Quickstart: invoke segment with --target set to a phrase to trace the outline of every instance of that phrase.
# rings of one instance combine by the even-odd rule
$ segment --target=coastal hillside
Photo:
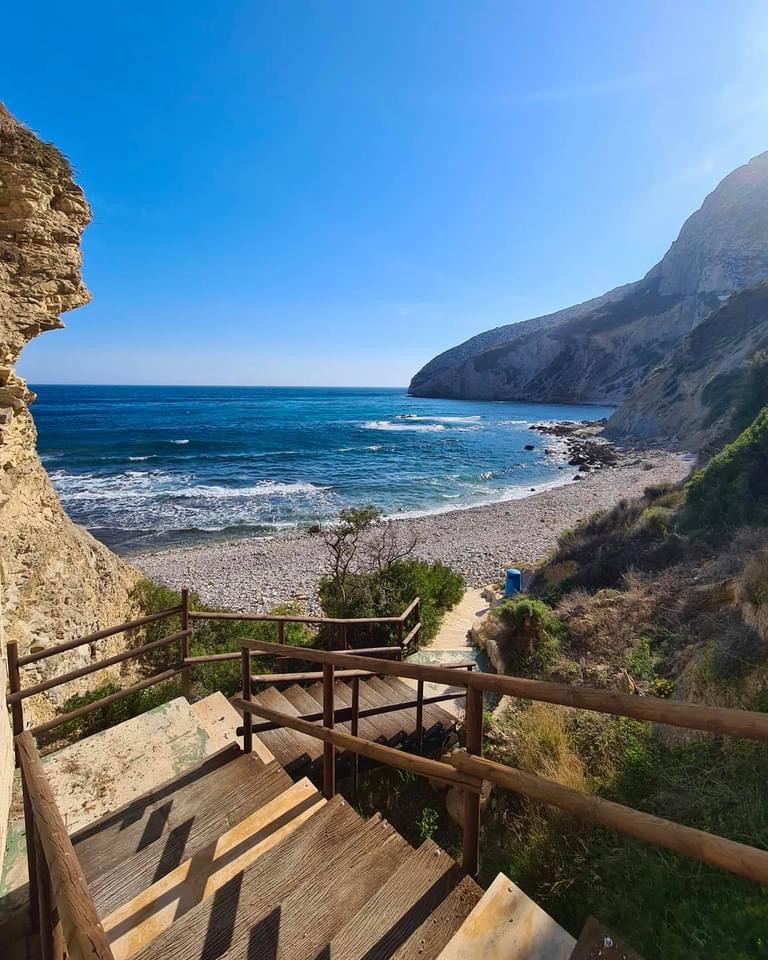
[[[681,338],[714,312],[729,295],[768,279],[768,151],[728,175],[683,226],[678,237],[662,260],[640,281],[622,286],[600,297],[544,317],[504,326],[482,333],[434,358],[412,378],[409,391],[413,396],[469,399],[620,403],[636,389],[648,371],[670,355]]]
[[[23,347],[38,334],[63,326],[59,315],[90,300],[80,277],[80,235],[90,219],[89,207],[66,159],[52,145],[44,143],[0,106],[0,466],[0,632],[4,644],[16,640],[23,655],[33,646],[47,646],[125,619],[130,606],[128,595],[139,575],[68,518],[36,453],[36,431],[28,406],[35,398],[13,368]],[[90,656],[88,649],[67,654],[70,661]]]
[[[623,442],[644,442],[710,453],[735,433],[768,401],[768,302],[768,282],[735,295],[720,309],[683,338],[669,359],[653,369],[637,390],[611,417],[605,431],[606,437]]]
[[[531,571],[527,594],[502,602],[474,632],[477,641],[506,673],[691,703],[765,711],[768,686],[768,497],[764,480],[768,447],[768,410],[764,410],[686,484],[650,484],[641,497],[629,498],[590,516],[562,535],[557,549]],[[591,913],[616,930],[647,960],[697,960],[712,957],[761,957],[767,918],[765,896],[757,885],[576,820],[518,796],[499,792],[491,821],[484,826],[488,870],[503,869],[567,929]],[[762,848],[766,841],[768,750],[764,743],[700,733],[548,704],[509,700],[497,711],[487,733],[486,756],[585,792]]]

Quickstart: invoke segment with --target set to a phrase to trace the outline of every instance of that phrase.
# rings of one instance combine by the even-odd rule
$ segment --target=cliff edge
[[[67,517],[36,452],[36,430],[28,407],[34,397],[13,368],[24,345],[42,332],[63,326],[59,314],[85,304],[90,297],[80,277],[80,235],[90,219],[90,209],[63,156],[18,122],[0,104],[0,672],[0,688],[5,689],[5,649],[8,641],[18,641],[21,654],[87,633],[110,622],[121,622],[132,606],[128,596],[139,574]],[[4,847],[4,803],[7,799],[12,769],[10,734],[4,716],[0,718],[0,852]],[[89,661],[91,653],[86,647],[59,659],[56,669]]]
[[[637,389],[647,373],[671,355],[681,338],[718,308],[728,296],[768,279],[768,151],[730,173],[686,222],[664,258],[642,278],[585,303],[539,318],[503,326],[481,334],[431,360],[412,378],[410,395],[461,399],[620,403]]]

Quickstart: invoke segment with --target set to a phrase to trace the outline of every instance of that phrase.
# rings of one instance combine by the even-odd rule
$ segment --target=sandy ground
[[[419,539],[415,553],[426,560],[441,560],[463,573],[469,586],[480,587],[501,577],[505,567],[534,562],[554,548],[559,534],[596,510],[611,506],[622,498],[639,495],[647,485],[683,479],[691,469],[692,459],[686,455],[662,451],[626,452],[617,466],[580,475],[584,478],[519,499],[397,522],[409,525]],[[186,585],[197,591],[206,603],[239,610],[267,611],[279,603],[299,599],[309,613],[317,611],[316,586],[327,565],[327,550],[321,536],[298,535],[174,549],[130,558],[146,575],[176,589]]]

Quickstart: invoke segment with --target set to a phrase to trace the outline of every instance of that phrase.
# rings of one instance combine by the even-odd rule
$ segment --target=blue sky
[[[399,385],[436,353],[484,329],[564,307],[641,276],[662,256],[684,220],[727,172],[768,147],[768,2],[764,0],[581,0],[529,2],[474,0],[269,0],[192,4],[169,0],[118,4],[12,4],[3,13],[3,34],[16,39],[0,59],[0,95],[18,117],[66,151],[93,206],[94,220],[84,237],[85,275],[94,302],[65,317],[68,329],[47,334],[26,348],[19,371],[33,382],[189,383]]]

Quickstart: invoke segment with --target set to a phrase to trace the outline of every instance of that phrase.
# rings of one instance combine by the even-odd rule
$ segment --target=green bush
[[[181,680],[177,678],[145,689],[59,728],[57,735],[88,735],[121,722],[181,695]],[[277,628],[274,623],[231,620],[196,622],[190,642],[190,656],[199,656],[239,651],[242,638],[277,642]],[[241,667],[239,659],[195,666],[191,670],[191,700],[196,700],[219,691],[229,698],[241,689]],[[144,578],[132,591],[131,598],[139,609],[138,616],[148,615],[178,606],[181,601],[180,593]],[[179,656],[179,644],[173,644],[149,652],[140,658],[140,673],[143,678],[176,666]],[[135,647],[170,635],[182,629],[179,614],[150,624],[134,632],[130,639]],[[62,712],[67,713],[114,693],[137,680],[133,678],[125,683],[108,682],[97,689],[70,697],[63,706]],[[311,646],[315,639],[305,625],[288,623],[285,628],[285,643],[296,647]],[[285,669],[296,669],[295,663],[268,657],[253,657],[252,662],[253,673],[278,672]],[[197,610],[210,611],[214,609],[203,604],[196,593],[190,593],[190,607]],[[279,615],[295,615],[301,611],[291,605],[282,605],[270,612]]]
[[[536,667],[544,668],[551,664],[559,652],[561,638],[564,632],[564,626],[545,602],[536,598],[521,594],[513,598],[505,600],[496,610],[496,615],[507,630],[502,640],[502,653],[510,666],[518,666],[524,664],[532,668]]]
[[[329,576],[322,579],[319,586],[319,595],[324,614],[330,617],[386,617],[400,615],[416,597],[420,597],[422,629],[419,638],[420,643],[436,636],[443,614],[462,598],[465,588],[464,578],[443,563],[428,563],[421,560],[407,559],[396,561],[383,570],[376,569],[357,573],[348,573],[344,580],[344,596],[336,579]],[[372,633],[375,643],[385,645],[395,640],[391,629],[378,627]]]
[[[715,534],[732,530],[741,525],[764,526],[768,524],[768,408],[764,408],[746,429],[694,475],[688,486],[687,502],[681,517],[681,528],[700,534]]]

